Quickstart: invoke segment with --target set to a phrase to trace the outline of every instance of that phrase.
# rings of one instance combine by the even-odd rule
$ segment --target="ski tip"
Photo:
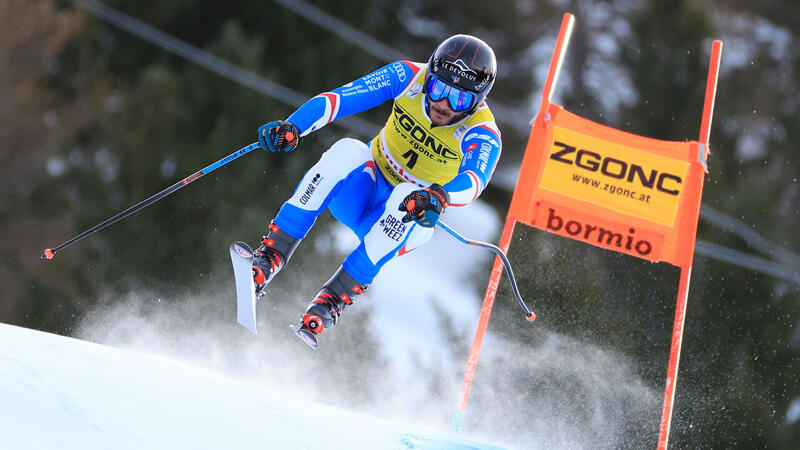
[[[315,335],[307,329],[299,325],[290,325],[290,327],[298,337],[310,347],[315,350],[319,349],[318,348],[318,342]]]
[[[252,334],[257,335],[257,329],[256,324],[254,320],[245,320],[241,318],[237,319],[237,321],[239,324],[251,332]]]
[[[50,248],[46,248],[48,249],[45,249],[41,257],[41,259],[47,259],[49,260],[54,258],[55,252]]]
[[[236,252],[239,255],[245,258],[249,259],[253,258],[253,252],[249,245],[243,242],[236,242],[231,244],[231,248],[232,252]]]

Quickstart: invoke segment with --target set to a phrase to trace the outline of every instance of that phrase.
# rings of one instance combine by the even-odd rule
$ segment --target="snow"
[[[401,391],[388,394],[379,405],[360,408],[361,414],[341,407],[341,399],[322,398],[323,386],[314,386],[314,380],[295,380],[298,375],[314,373],[326,356],[297,345],[288,331],[264,327],[256,338],[241,330],[234,320],[223,328],[213,327],[205,316],[218,317],[218,311],[197,310],[202,303],[196,293],[185,299],[171,298],[165,304],[145,292],[132,292],[130,298],[101,307],[83,320],[77,336],[90,342],[0,324],[0,440],[5,448],[235,448],[250,445],[273,448],[395,448],[498,448],[446,433],[440,416],[454,412],[458,382],[465,363],[442,328],[456,332],[467,346],[478,318],[481,299],[477,293],[486,283],[493,253],[463,244],[439,230],[429,244],[389,263],[352,316],[369,312],[371,328],[382,331],[377,353],[391,368],[378,373],[392,375],[363,386],[380,392],[387,386],[405,386]],[[485,204],[478,202],[465,208],[451,208],[443,218],[469,238],[496,242],[500,222],[496,214]],[[426,385],[415,384],[421,373],[450,373],[443,398],[431,400]],[[335,241],[343,255],[352,247],[354,236],[343,227],[335,229]],[[409,295],[405,274],[415,273],[414,295]],[[269,308],[261,304],[260,315],[270,316]],[[414,405],[422,408],[412,415],[405,412]]]
[[[149,448],[294,448],[401,449],[498,448],[435,431],[422,429],[394,421],[387,421],[297,398],[285,393],[280,385],[273,386],[244,381],[164,357],[143,352],[116,348],[4,324],[0,324],[0,426],[0,438],[3,448],[51,449],[56,448]]]
[[[534,322],[543,335],[535,341],[514,344],[488,331],[461,432],[456,437],[446,434],[455,413],[467,353],[477,322],[494,253],[477,247],[464,245],[439,229],[428,244],[389,263],[366,294],[346,310],[343,321],[323,337],[318,352],[307,348],[286,327],[297,320],[321,281],[336,269],[328,259],[294,272],[304,276],[271,286],[271,295],[258,306],[259,334],[254,335],[236,323],[232,274],[227,271],[189,292],[156,293],[140,287],[125,295],[100,295],[93,310],[81,317],[71,339],[0,325],[0,448],[229,448],[251,444],[271,448],[318,448],[321,434],[326,448],[486,448],[465,439],[521,448],[636,448],[649,445],[657,429],[661,388],[647,385],[630,360],[618,352],[546,329],[547,322]],[[497,243],[500,219],[491,208],[479,201],[465,208],[450,208],[442,218],[465,237]],[[352,234],[344,227],[318,231],[308,239],[344,254],[354,247]],[[514,302],[512,297],[502,296],[495,303]],[[408,275],[414,276],[414,289],[409,292]],[[520,309],[518,321],[527,324]]]

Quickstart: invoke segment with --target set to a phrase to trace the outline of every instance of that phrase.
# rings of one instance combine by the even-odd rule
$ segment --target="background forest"
[[[368,141],[386,120],[389,104],[358,115],[356,120],[333,124],[304,139],[299,150],[284,155],[255,152],[44,262],[39,257],[43,249],[60,243],[256,139],[256,128],[267,121],[285,118],[308,97],[344,84],[395,59],[426,61],[436,44],[453,33],[470,33],[485,39],[497,52],[500,75],[489,98],[504,137],[503,155],[493,181],[481,198],[491,226],[482,239],[497,242],[561,20],[564,11],[576,14],[576,27],[553,101],[586,118],[634,133],[667,140],[697,139],[711,40],[724,41],[709,160],[670,441],[677,448],[796,448],[800,438],[800,164],[796,143],[800,137],[800,47],[800,3],[772,0],[643,1],[516,0],[495,2],[398,0],[293,2],[176,0],[161,2],[105,1],[114,10],[92,9],[79,0],[1,0],[0,13],[0,322],[120,345],[160,341],[174,354],[236,372],[269,371],[265,366],[244,366],[234,351],[250,338],[232,325],[233,305],[222,297],[233,290],[227,248],[234,239],[255,242],[302,174],[332,142],[346,135]],[[464,428],[505,442],[513,446],[651,447],[656,441],[679,270],[644,262],[518,226],[509,253],[527,301],[540,317],[533,326],[524,321],[505,281],[501,284]],[[492,261],[489,256],[454,247],[465,258],[471,258],[466,325],[452,324],[442,310],[437,320],[453,354],[411,358],[400,376],[366,305],[327,342],[331,353],[309,356],[299,346],[283,351],[266,348],[291,323],[345,255],[338,227],[324,215],[313,238],[291,261],[296,267],[276,280],[273,295],[291,307],[267,306],[260,345],[246,347],[276,366],[302,352],[294,372],[281,372],[286,382],[306,373],[322,374],[310,382],[321,389],[344,384],[328,401],[389,414],[380,404],[385,396],[403,414],[447,427]],[[216,72],[118,27],[110,10],[126,14],[130,26],[155,29],[261,78],[241,82],[217,61]],[[457,288],[447,267],[432,267],[419,257],[409,269],[434,274],[441,292]],[[367,294],[364,304],[393,301],[401,311],[412,289],[388,299]],[[393,385],[365,382],[390,375],[401,381]],[[407,331],[412,344],[431,337]],[[580,364],[567,357],[576,352],[587,356]],[[443,409],[425,414],[431,401]],[[420,394],[401,398],[412,385]],[[564,426],[555,432],[548,419]]]

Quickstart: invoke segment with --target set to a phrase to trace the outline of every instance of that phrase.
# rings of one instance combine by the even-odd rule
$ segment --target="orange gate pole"
[[[688,298],[688,292],[692,266],[681,267],[681,272],[679,285],[668,369],[657,449],[663,450],[667,448],[673,408],[675,389],[677,382],[679,362]],[[704,104],[699,136],[699,143],[704,146],[703,161],[709,153],[710,126],[713,112],[722,46],[722,41],[715,40],[712,45],[712,49],[707,80]],[[696,238],[696,226],[692,238]]]
[[[488,324],[503,269],[503,264],[499,257],[496,257],[487,288],[478,324],[469,355],[462,383],[460,400],[452,424],[453,431],[459,431],[462,423],[481,350],[483,340]],[[543,90],[543,95],[539,115],[545,114],[549,106],[552,95],[563,61],[574,23],[574,16],[569,13],[564,13],[554,53],[552,57],[548,74]],[[507,253],[516,221],[509,215],[506,219],[499,246],[503,251]],[[518,190],[515,188],[515,197]]]
[[[496,256],[482,307],[480,316],[474,339],[470,350],[463,379],[459,404],[453,420],[452,427],[455,432],[460,429],[470,392],[472,381],[477,368],[477,364],[480,354],[483,340],[486,331],[504,266],[500,258]],[[506,222],[499,246],[503,251],[507,253],[514,227],[515,221],[511,220]]]

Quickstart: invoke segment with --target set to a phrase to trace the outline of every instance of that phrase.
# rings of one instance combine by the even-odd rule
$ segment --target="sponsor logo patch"
[[[304,205],[307,204],[319,184],[323,178],[318,172],[307,186],[302,196],[300,197],[299,202]]]
[[[384,218],[380,220],[379,225],[386,236],[395,241],[400,242],[408,226],[400,220],[389,214]]]
[[[392,65],[393,69],[397,72],[398,78],[400,82],[404,82],[406,79],[406,73],[404,68],[402,64],[398,62],[397,62]]]
[[[610,250],[624,253],[652,261],[660,261],[664,250],[664,234],[659,232],[599,217],[591,217],[579,212],[548,201],[543,200],[533,224],[537,227],[556,234]]]
[[[653,246],[647,239],[639,239],[635,236],[636,230],[633,228],[628,228],[627,233],[617,232],[613,230],[575,220],[567,220],[556,214],[555,209],[549,207],[546,229],[559,234],[566,234],[574,238],[589,242],[602,247],[610,247],[619,251],[623,250],[631,253],[635,252],[642,257],[649,255],[653,250]]]
[[[477,133],[470,133],[464,140],[468,141],[475,138],[484,140],[499,148],[500,146],[499,142],[495,139],[487,134],[479,133],[475,132]]]
[[[445,163],[449,160],[457,160],[459,155],[449,148],[445,146],[441,140],[416,121],[413,116],[402,109],[399,105],[395,104],[393,118],[394,122],[403,136],[416,151],[429,158],[438,162]]]
[[[540,187],[573,198],[593,203],[609,209],[669,226],[674,224],[683,192],[685,178],[690,164],[634,148],[612,143],[571,130],[555,127],[554,138],[545,166]]]
[[[477,72],[468,66],[464,61],[460,59],[453,61],[447,61],[443,63],[443,67],[458,73],[470,79],[471,80],[475,80],[475,75],[477,75]],[[472,75],[470,78],[470,73]]]

